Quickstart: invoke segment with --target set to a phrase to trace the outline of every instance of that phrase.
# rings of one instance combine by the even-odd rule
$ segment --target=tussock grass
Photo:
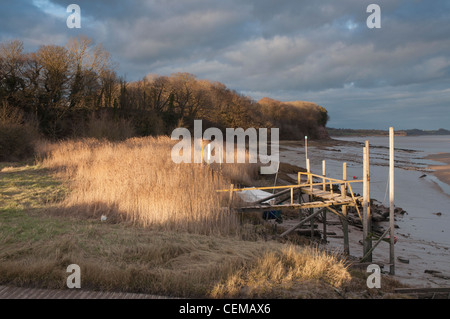
[[[330,288],[335,287],[339,287],[351,279],[344,262],[332,254],[326,253],[315,248],[311,247],[305,247],[286,246],[282,247],[277,247],[267,252],[248,267],[245,267],[234,273],[223,282],[216,285],[212,291],[211,295],[216,298],[237,298],[241,297],[260,298],[264,298],[270,296],[274,298],[285,297],[291,297],[296,294],[302,295],[311,287],[320,285],[324,287],[323,294],[330,294]]]
[[[278,298],[289,296],[314,296],[296,288],[304,284],[305,277],[296,276],[290,269],[291,278],[283,278],[283,270],[278,272],[280,265],[288,266],[289,261],[282,259],[289,250],[288,246],[273,242],[244,241],[231,237],[213,236],[155,230],[123,224],[111,224],[90,220],[71,220],[66,217],[30,216],[11,214],[9,223],[0,217],[1,223],[16,224],[0,234],[0,284],[57,289],[66,289],[67,265],[78,264],[81,268],[81,284],[83,290],[117,291],[145,293],[176,297],[222,298],[231,296],[241,298],[257,296],[263,298]],[[334,275],[328,271],[322,274],[316,272],[316,280],[321,282],[322,294],[336,295],[331,284],[327,283],[332,276],[341,276],[345,269],[336,268]],[[294,253],[301,255],[302,251]]]

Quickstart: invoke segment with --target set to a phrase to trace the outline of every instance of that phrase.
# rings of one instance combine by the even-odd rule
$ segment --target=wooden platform
[[[310,202],[294,203],[294,191],[291,191],[291,194],[286,200],[292,199],[290,203],[286,204],[277,203],[275,200],[273,204],[263,203],[271,199],[288,194],[289,194],[289,189],[272,195],[252,203],[248,206],[237,208],[240,210],[259,210],[291,208],[296,209],[303,209],[320,208],[345,205],[348,206],[355,206],[362,202],[363,198],[362,197],[342,196],[341,194],[329,191],[325,191],[322,189],[315,187],[312,188],[308,187],[297,187],[295,191],[298,193],[298,189],[300,189],[301,193],[307,195],[311,195],[315,200]],[[294,190],[294,187],[290,188]]]

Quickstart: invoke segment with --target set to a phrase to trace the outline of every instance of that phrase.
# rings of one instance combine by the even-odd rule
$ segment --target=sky
[[[314,102],[326,108],[330,116],[329,127],[359,129],[405,129],[416,128],[430,130],[442,128],[450,129],[450,0],[317,0],[313,1],[297,0],[95,0],[0,0],[0,42],[16,39],[22,40],[27,51],[34,51],[41,45],[55,44],[64,46],[70,37],[86,35],[109,51],[117,65],[117,73],[130,81],[140,80],[148,74],[169,75],[176,72],[189,72],[201,79],[223,82],[227,87],[257,100],[268,97],[284,101],[302,100]],[[77,4],[81,9],[81,28],[68,28],[66,22],[70,14],[66,8],[71,4]],[[381,14],[381,28],[368,28],[366,21],[371,14],[366,8],[373,3],[379,5]]]

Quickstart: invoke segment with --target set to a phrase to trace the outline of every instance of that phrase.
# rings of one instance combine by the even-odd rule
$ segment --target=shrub
[[[31,122],[25,123],[23,119],[23,114],[18,110],[9,106],[5,101],[0,107],[0,161],[16,161],[25,159],[34,155],[34,144],[38,138],[38,128]]]
[[[87,124],[87,130],[86,137],[93,138],[102,139],[106,139],[112,141],[118,141],[133,137],[135,134],[135,130],[132,123],[125,119],[121,118],[116,120],[112,118],[106,113],[102,113],[98,116],[92,114]]]

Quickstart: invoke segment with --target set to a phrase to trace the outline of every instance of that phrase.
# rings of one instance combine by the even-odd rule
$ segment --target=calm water
[[[435,165],[439,163],[424,159],[427,155],[445,152],[450,152],[450,136],[432,136],[402,137],[395,137],[395,206],[406,210],[407,214],[397,220],[399,226],[398,233],[415,239],[435,242],[450,248],[450,185],[445,184],[436,179],[427,168],[430,164]],[[389,200],[388,182],[389,176],[389,137],[342,137],[334,139],[354,142],[344,146],[317,147],[309,146],[308,151],[312,173],[322,174],[322,160],[326,160],[327,176],[338,178],[342,178],[342,163],[347,162],[348,177],[362,179],[362,170],[363,144],[367,139],[370,144],[370,153],[371,197],[388,206]],[[289,146],[280,149],[281,160],[286,162],[305,167],[305,155],[303,147]],[[362,185],[358,183],[352,186],[355,193],[362,193]],[[441,216],[435,215],[441,212]]]

